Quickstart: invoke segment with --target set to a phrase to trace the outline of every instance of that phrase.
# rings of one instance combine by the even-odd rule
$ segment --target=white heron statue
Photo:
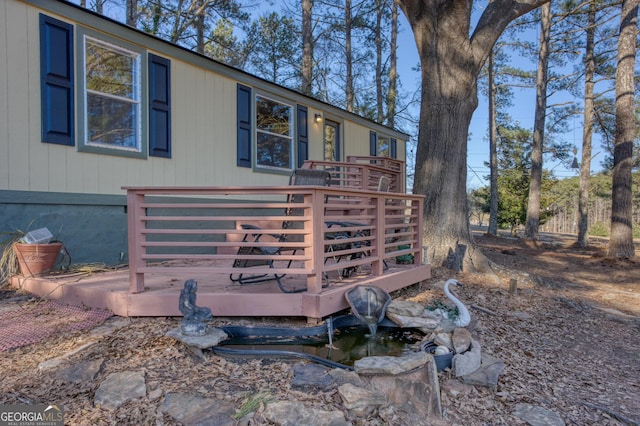
[[[464,327],[469,325],[471,319],[470,314],[467,308],[457,297],[453,295],[449,289],[450,284],[461,286],[461,283],[454,279],[450,279],[445,282],[444,287],[444,292],[449,299],[455,304],[458,309],[458,317],[452,322],[458,327]],[[447,316],[445,311],[445,316]]]

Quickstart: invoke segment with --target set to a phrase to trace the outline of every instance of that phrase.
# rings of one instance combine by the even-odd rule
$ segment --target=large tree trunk
[[[608,257],[633,259],[635,255],[632,233],[632,152],[634,133],[636,121],[634,112],[634,67],[636,51],[635,44],[636,40],[638,7],[639,0],[623,0],[618,47],[618,65],[616,73],[616,124],[614,154],[614,164],[612,180],[613,191],[612,195],[611,234],[608,252]]]
[[[531,153],[531,169],[525,233],[526,238],[534,241],[539,239],[540,209],[543,165],[543,152],[546,108],[549,54],[549,47],[551,27],[551,2],[542,6],[540,43],[536,87],[536,106],[534,122],[533,142]]]
[[[594,80],[595,66],[594,45],[595,33],[596,11],[595,5],[593,3],[589,6],[588,19],[588,23],[586,31],[585,64],[585,83],[583,124],[582,155],[580,178],[579,200],[578,205],[578,231],[577,244],[582,247],[588,246],[588,226],[589,222],[588,217],[589,192],[591,161],[593,127],[594,125]]]
[[[467,166],[467,138],[471,117],[477,105],[477,79],[481,69],[496,41],[509,22],[549,0],[528,0],[488,2],[470,39],[469,36],[473,2],[468,0],[398,0],[413,30],[421,62],[422,97],[414,185],[414,193],[425,195],[424,230],[423,241],[428,247],[429,260],[435,264],[456,264],[466,270],[484,270],[489,263],[474,244],[468,221],[466,190]]]
[[[439,57],[437,61],[430,60],[421,62],[422,97],[419,128],[419,140],[416,157],[414,193],[425,195],[424,241],[428,247],[428,255],[432,263],[451,265],[451,256],[457,253],[465,255],[463,259],[458,259],[453,262],[464,269],[475,269],[472,264],[475,260],[475,247],[469,225],[466,192],[467,169],[466,164],[468,130],[472,115],[477,106],[477,70],[469,62],[465,50],[469,49],[469,40],[457,33],[446,33],[440,30],[440,37],[431,40],[421,26],[414,29],[416,40],[423,40],[418,49],[421,58]],[[445,25],[426,15],[431,25]],[[446,25],[455,25],[454,21]],[[461,245],[465,253],[460,252]]]

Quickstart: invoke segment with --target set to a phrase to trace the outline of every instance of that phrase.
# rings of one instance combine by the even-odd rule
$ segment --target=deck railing
[[[420,262],[422,258],[422,213],[423,197],[407,194],[332,187],[300,186],[279,187],[126,187],[128,212],[130,293],[144,292],[144,274],[165,272],[170,268],[186,272],[269,274],[275,273],[301,276],[308,292],[321,293],[324,284],[337,278],[344,269],[367,265],[374,276],[386,273],[388,264],[400,256]],[[242,241],[248,232],[241,227],[244,222],[259,226],[263,235],[258,246],[282,248],[277,254],[237,254],[239,247],[257,246],[253,239],[258,230],[248,235],[248,241]],[[251,260],[259,265],[244,268],[232,267],[235,259]],[[302,196],[303,203],[287,203],[288,197],[295,194]],[[285,240],[269,239],[267,235],[286,235]],[[274,261],[271,266],[266,264],[267,259]]]
[[[357,163],[354,157],[348,157],[354,161],[346,162],[325,161],[307,160],[303,162],[303,168],[328,170],[331,174],[331,186],[338,186],[346,188],[377,190],[379,181],[381,176],[387,176],[390,180],[390,192],[406,193],[405,186],[404,175],[401,169],[396,168],[397,164],[390,168],[386,162],[382,164],[370,163]],[[365,158],[370,159],[375,159],[378,157],[356,157],[359,159]],[[399,160],[395,160],[395,162],[403,163]]]

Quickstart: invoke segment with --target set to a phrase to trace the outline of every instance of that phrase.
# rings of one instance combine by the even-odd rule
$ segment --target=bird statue
[[[469,325],[471,319],[469,311],[466,307],[458,298],[453,295],[449,289],[449,285],[453,284],[461,287],[461,283],[454,279],[450,279],[445,282],[444,287],[444,292],[449,299],[455,304],[458,309],[458,317],[452,322],[458,327],[464,327]]]

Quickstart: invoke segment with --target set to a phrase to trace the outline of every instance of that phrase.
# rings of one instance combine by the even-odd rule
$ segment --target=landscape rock
[[[340,368],[333,368],[328,373],[332,378],[337,385],[348,383],[358,386],[366,386],[365,381],[355,372]]]
[[[482,353],[481,358],[481,366],[475,371],[462,377],[463,381],[468,384],[482,386],[491,388],[495,392],[497,389],[497,385],[499,378],[505,367],[505,363],[501,360],[488,354]]]
[[[464,383],[456,379],[450,379],[440,384],[440,387],[443,392],[445,392],[455,398],[463,397],[471,394],[474,388],[469,384]]]
[[[404,423],[408,424],[434,424],[442,415],[439,381],[435,363],[432,361],[413,371],[397,376],[378,375],[370,377],[370,388],[385,394],[390,404],[403,414],[402,418],[421,418],[420,423]]]
[[[232,426],[237,423],[230,417],[235,413],[234,406],[232,403],[211,398],[205,398],[197,395],[186,393],[169,393],[165,395],[160,408],[161,412],[166,413],[182,424],[187,425],[203,425]]]
[[[386,312],[396,315],[412,317],[421,317],[425,309],[421,303],[406,301],[392,300],[387,307]]]
[[[454,348],[451,334],[450,333],[446,333],[442,332],[444,333],[438,333],[434,336],[433,340],[436,345],[441,346],[445,346],[450,349],[453,350]]]
[[[300,388],[304,389],[309,388],[319,388],[324,389],[332,385],[334,381],[327,368],[315,363],[298,363],[293,366],[293,378],[290,385],[294,388]]]
[[[352,425],[345,419],[343,411],[328,411],[307,407],[301,403],[285,401],[268,403],[263,413],[266,420],[280,426],[298,426],[302,425],[325,426],[347,426]]]
[[[387,317],[393,322],[397,325],[403,328],[419,328],[419,329],[431,331],[435,329],[439,326],[441,322],[437,319],[422,317],[406,316],[393,313],[387,311]]]
[[[97,342],[88,342],[66,353],[61,356],[43,361],[38,366],[38,370],[45,370],[59,367],[61,365],[67,361],[71,356],[76,354],[94,345]]]
[[[146,396],[146,385],[144,371],[125,371],[111,374],[103,381],[95,392],[94,403],[100,405],[112,408],[116,408],[130,400]]]
[[[217,345],[228,338],[228,335],[221,329],[213,327],[208,327],[206,334],[199,336],[186,335],[182,332],[181,327],[177,327],[168,331],[166,334],[167,337],[171,337],[180,341],[186,345],[201,349],[206,349]]]
[[[103,357],[91,360],[83,361],[67,366],[56,371],[57,378],[65,382],[78,383],[86,383],[95,380],[104,362]]]
[[[352,415],[360,417],[365,417],[380,406],[384,405],[387,401],[386,397],[383,393],[377,392],[350,384],[346,384],[339,386],[338,391],[343,401],[345,407]]]
[[[459,328],[454,329],[452,337],[452,343],[454,351],[458,354],[465,352],[470,348],[471,344],[472,337],[470,332],[465,328]]]
[[[563,426],[566,424],[559,415],[554,412],[535,405],[523,403],[516,404],[516,406],[512,414],[524,421],[531,426]]]
[[[391,375],[400,374],[417,368],[432,360],[432,356],[426,352],[420,351],[399,357],[387,356],[382,356],[366,357],[355,361],[354,366],[354,371],[359,374],[384,374]]]
[[[451,333],[457,326],[454,322],[449,319],[445,318],[443,318],[436,330],[437,332],[442,333]]]
[[[472,373],[480,367],[481,363],[481,349],[479,344],[476,340],[472,340],[471,346],[470,350],[464,353],[454,355],[452,362],[452,368],[453,372],[456,377],[464,376]]]

